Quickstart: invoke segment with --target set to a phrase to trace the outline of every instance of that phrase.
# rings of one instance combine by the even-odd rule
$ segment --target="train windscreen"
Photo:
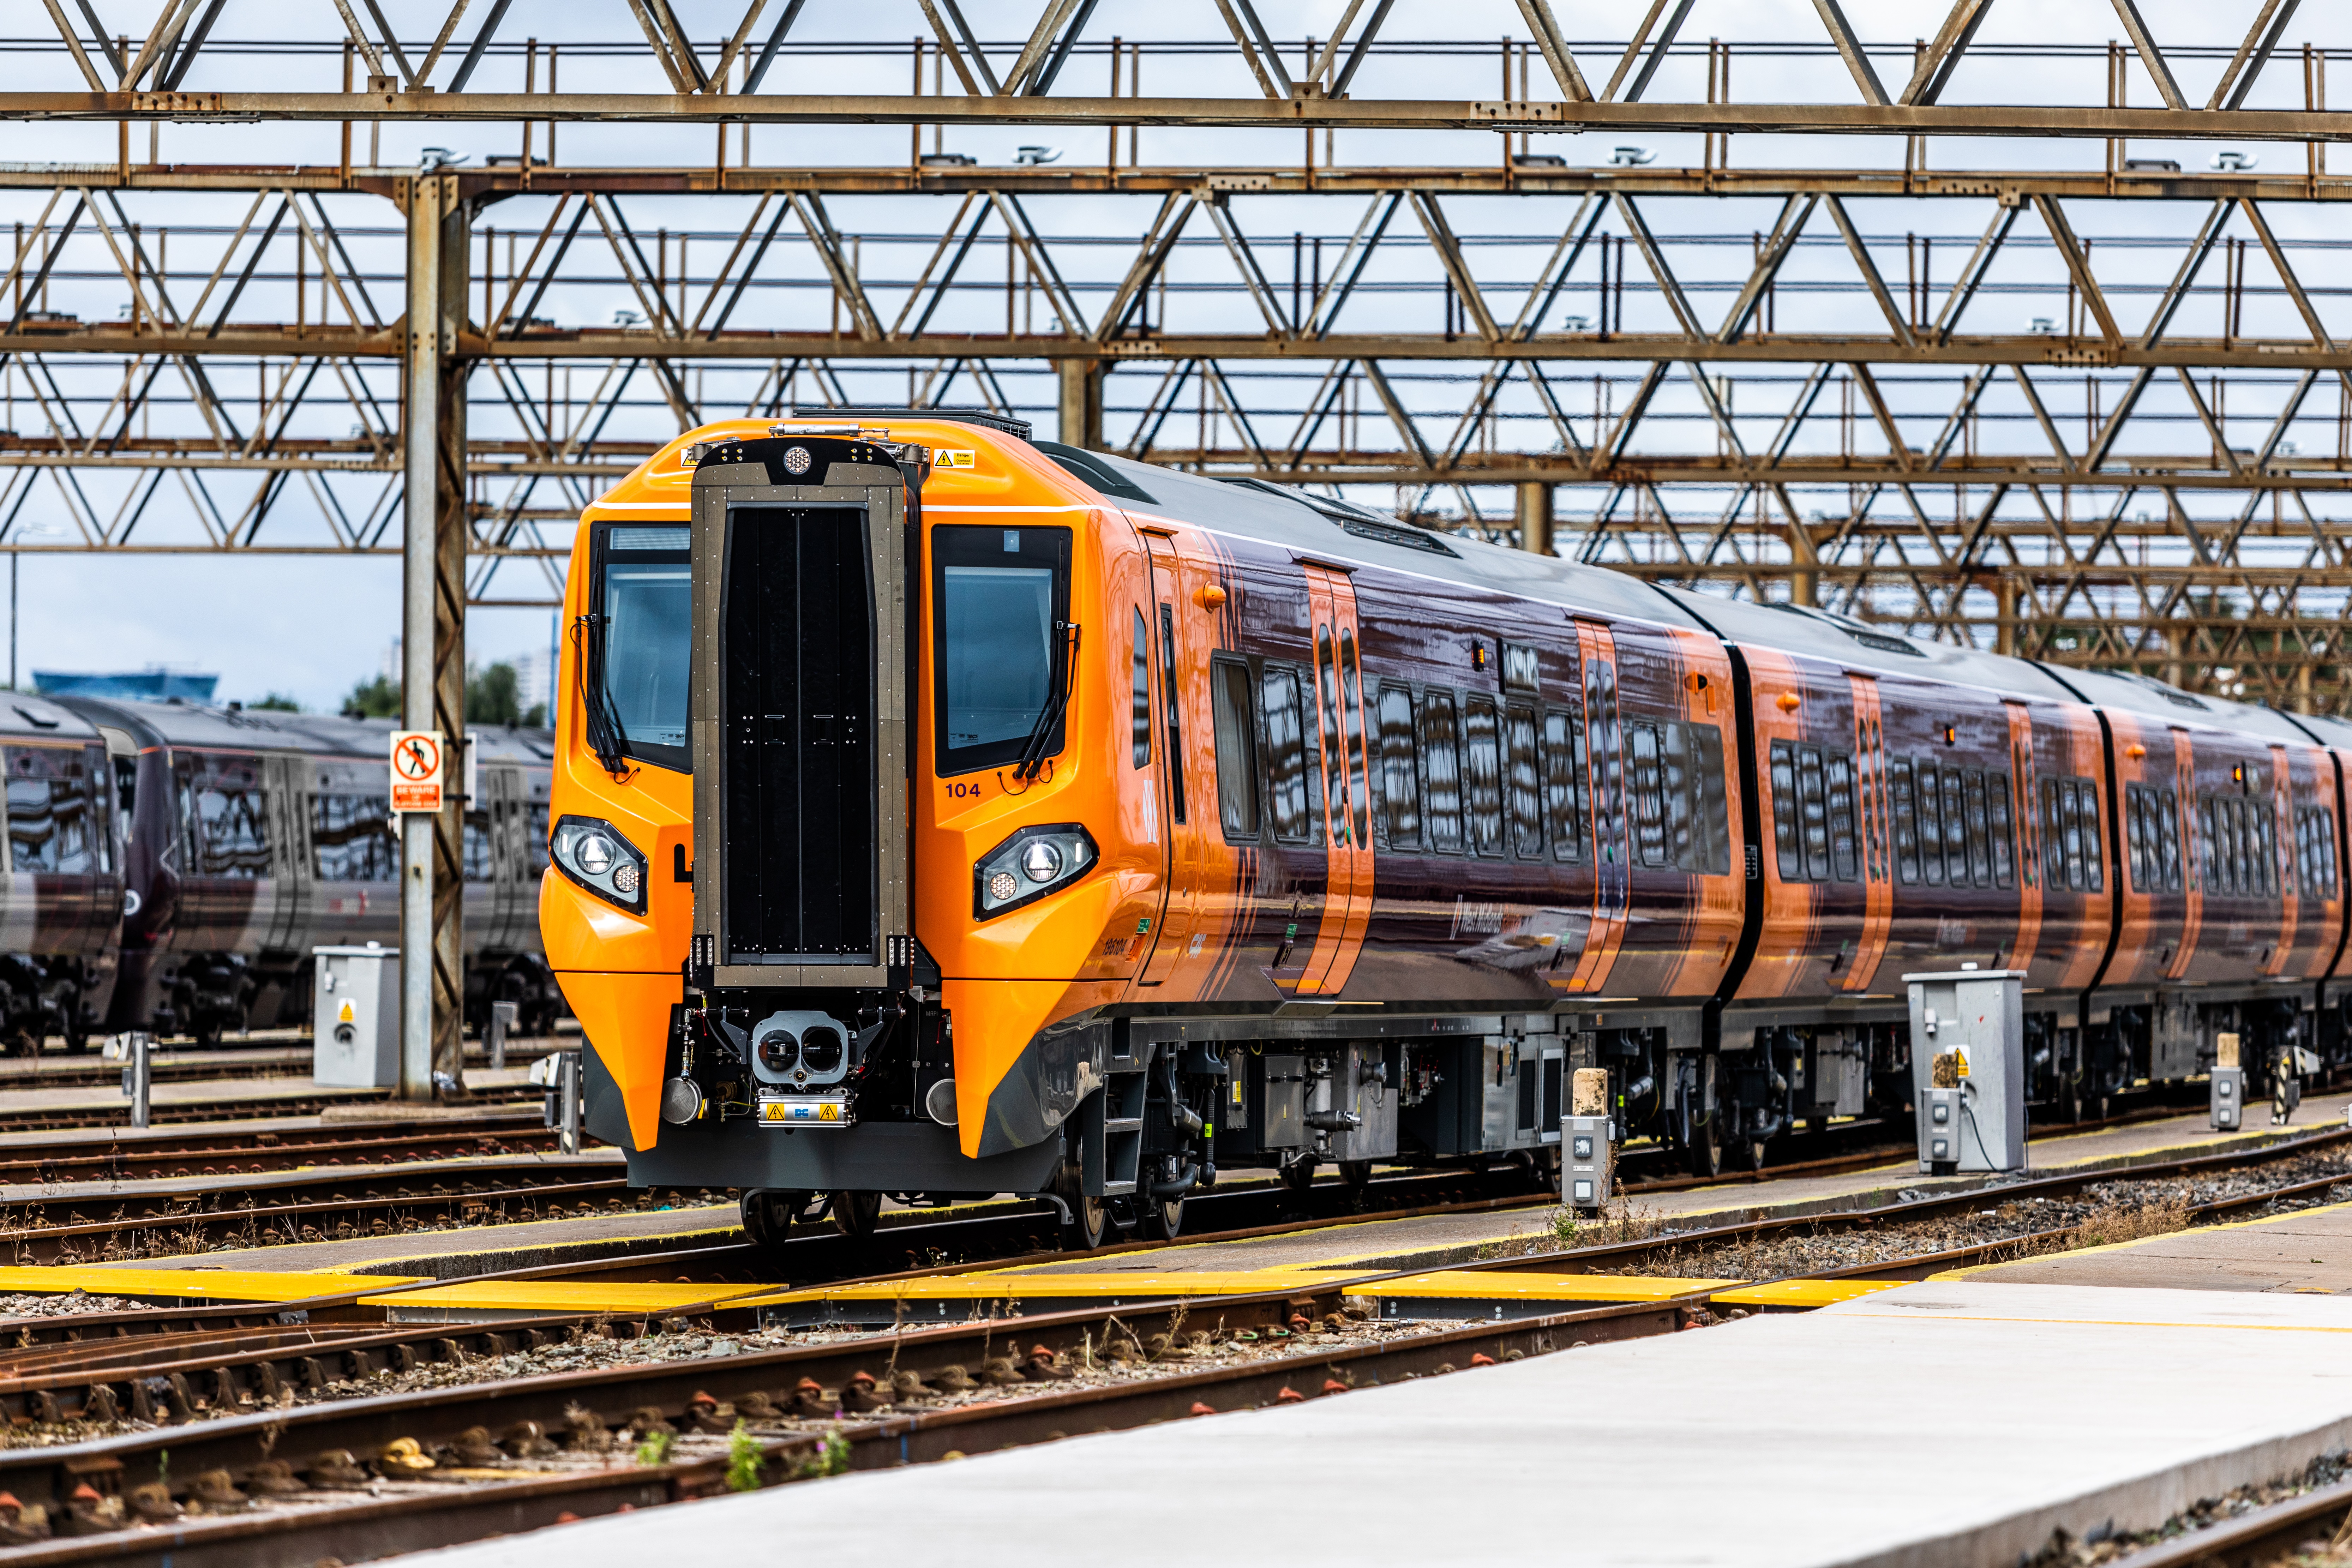
[[[687,740],[691,627],[689,530],[686,525],[615,524],[604,530],[598,585],[604,624],[604,682],[625,755],[681,771],[688,768]]]
[[[1060,720],[1054,704],[1056,684],[1065,679],[1055,630],[1067,616],[1070,530],[942,525],[932,530],[938,680],[938,773],[943,776],[1020,761],[1025,753],[1050,756],[1060,750]],[[1042,721],[1054,731],[1039,741],[1034,733]]]

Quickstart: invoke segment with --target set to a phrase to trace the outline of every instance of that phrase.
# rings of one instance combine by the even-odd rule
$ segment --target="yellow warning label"
[[[934,468],[940,468],[977,469],[977,454],[975,449],[952,449],[938,448],[933,451]]]
[[[341,1003],[337,1016],[337,1023],[355,1023],[356,1016],[354,1005],[351,1000],[345,999]]]
[[[1956,1049],[1958,1077],[1965,1079],[1970,1076],[1967,1047],[1963,1046]]]

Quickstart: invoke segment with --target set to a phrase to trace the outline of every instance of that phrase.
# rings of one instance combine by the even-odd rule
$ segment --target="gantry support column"
[[[412,1101],[463,1093],[462,842],[464,813],[465,574],[467,557],[465,363],[454,353],[465,303],[468,229],[454,176],[421,174],[406,184],[408,231],[404,437],[403,726],[440,731],[444,743],[445,808],[440,814],[404,816],[401,927],[403,1006],[400,1097]]]
[[[1516,520],[1520,548],[1529,552],[1548,556],[1554,554],[1554,487],[1548,481],[1523,481],[1517,485]]]
[[[1058,440],[1065,444],[1092,449],[1102,446],[1104,372],[1099,361],[1079,359],[1066,359],[1055,362],[1058,382]]]

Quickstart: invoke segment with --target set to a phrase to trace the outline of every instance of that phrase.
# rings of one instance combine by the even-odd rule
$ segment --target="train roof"
[[[2286,713],[2281,715],[2292,724],[2322,744],[2336,750],[2352,752],[2352,722],[2335,715]]]
[[[98,723],[113,723],[128,729],[144,744],[193,749],[285,752],[382,761],[386,755],[394,721],[182,703],[75,697],[58,700]],[[484,725],[474,730],[481,761],[541,763],[552,760],[552,731]]]
[[[2202,694],[2193,694],[2136,672],[2070,668],[2056,672],[2059,678],[2080,691],[2085,700],[2104,709],[2141,714],[2168,723],[2224,730],[2282,743],[2308,743],[2310,736],[2277,710]]]
[[[1699,629],[1702,623],[1642,579],[1558,557],[1540,556],[1451,533],[1436,532],[1349,501],[1257,481],[1212,479],[1101,452],[1037,442],[1038,448],[1133,515],[1156,515],[1287,547],[1298,554],[1339,563],[1371,564],[1596,613]]]
[[[0,695],[0,742],[21,743],[70,740],[89,743],[101,739],[96,728],[79,713],[54,700],[27,693],[11,692]]]
[[[1853,617],[1811,607],[1727,599],[1663,586],[1658,591],[1686,605],[1690,612],[1734,643],[1761,647],[1889,674],[1948,681],[1982,688],[2006,695],[2063,701],[2074,700],[2073,691],[2033,662],[1965,646],[1917,638]]]

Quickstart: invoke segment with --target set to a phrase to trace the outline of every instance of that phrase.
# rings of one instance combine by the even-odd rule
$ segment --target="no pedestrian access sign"
[[[390,804],[394,812],[438,812],[443,809],[444,747],[440,732],[432,731],[394,731],[390,747]]]

